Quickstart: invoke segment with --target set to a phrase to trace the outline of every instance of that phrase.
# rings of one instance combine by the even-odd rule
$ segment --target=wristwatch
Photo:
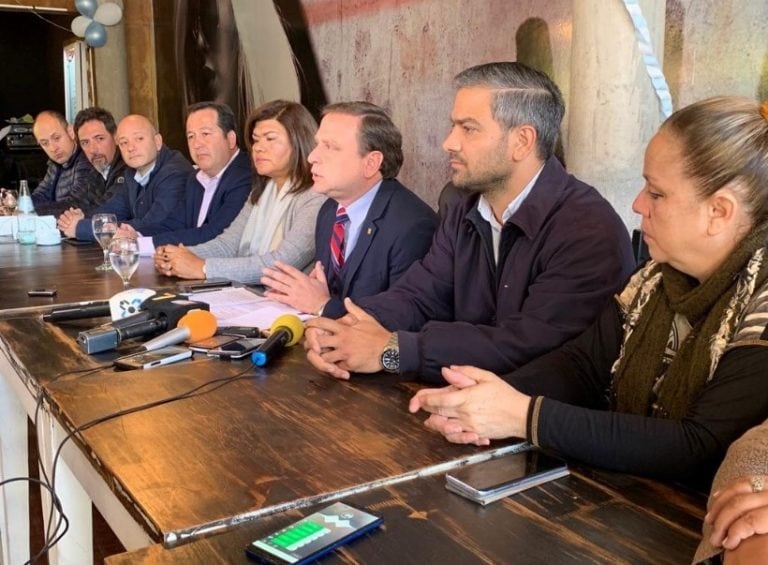
[[[397,332],[393,332],[390,337],[388,342],[380,357],[380,361],[383,368],[386,372],[397,373],[400,371],[400,356],[398,336]]]

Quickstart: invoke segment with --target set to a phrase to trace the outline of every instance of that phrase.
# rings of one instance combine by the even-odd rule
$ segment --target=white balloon
[[[80,15],[75,18],[71,23],[71,29],[74,34],[79,37],[84,37],[86,29],[92,20],[86,16]]]
[[[108,3],[104,3],[98,6],[94,15],[94,20],[106,26],[111,26],[116,24],[122,19],[122,10],[119,5],[109,2]]]

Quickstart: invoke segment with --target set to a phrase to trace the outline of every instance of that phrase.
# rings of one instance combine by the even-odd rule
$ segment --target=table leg
[[[69,521],[69,529],[62,539],[49,551],[49,560],[50,564],[80,564],[93,562],[92,516],[91,499],[61,456],[56,465],[56,493],[60,500],[63,510]],[[47,410],[41,410],[38,425],[38,438],[41,464],[50,479],[55,452],[65,436],[65,432]],[[49,494],[46,490],[43,494],[43,510],[47,525],[51,502]],[[54,526],[59,517],[54,514]]]
[[[15,392],[8,385],[8,374],[3,370],[0,379],[0,414],[2,414],[2,425],[0,425],[0,480],[28,476],[27,415]],[[29,483],[20,481],[5,486],[0,491],[0,559],[2,563],[22,563],[29,559],[30,552],[29,541],[30,530],[29,509]],[[14,374],[9,378],[16,378]]]

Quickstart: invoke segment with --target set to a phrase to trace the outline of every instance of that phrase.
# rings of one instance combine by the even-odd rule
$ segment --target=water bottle
[[[19,196],[17,206],[17,220],[18,224],[17,237],[19,243],[26,245],[34,245],[36,242],[36,230],[37,218],[27,181],[22,179],[20,182]]]
[[[20,213],[34,213],[34,207],[30,191],[26,180],[21,180],[20,182],[19,195],[17,203],[17,211]]]

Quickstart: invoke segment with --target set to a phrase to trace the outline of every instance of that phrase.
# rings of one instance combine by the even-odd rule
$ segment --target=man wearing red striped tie
[[[403,161],[401,134],[384,109],[367,102],[347,102],[326,106],[316,137],[317,145],[308,158],[312,166],[314,190],[330,197],[319,211],[316,229],[316,263],[309,276],[288,265],[277,263],[274,269],[265,269],[261,283],[268,287],[267,296],[305,312],[336,319],[346,312],[343,302],[345,296],[355,300],[384,291],[416,260],[421,258],[429,248],[438,221],[435,212],[395,178]]]

